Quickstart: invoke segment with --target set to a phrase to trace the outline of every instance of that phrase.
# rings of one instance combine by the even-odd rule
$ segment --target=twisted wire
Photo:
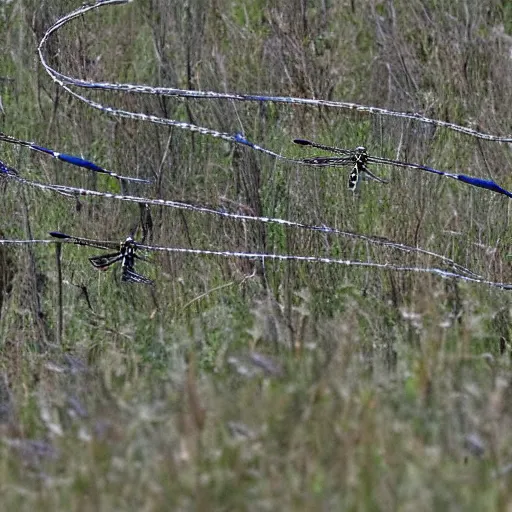
[[[253,253],[237,251],[227,251],[146,245],[133,242],[133,246],[139,249],[148,251],[226,257],[265,261],[269,260],[278,261],[293,261],[307,263],[313,263],[337,265],[358,268],[373,268],[400,272],[432,274],[445,279],[456,279],[471,283],[484,284],[494,288],[506,290],[512,290],[512,283],[497,282],[489,280],[479,276],[475,277],[465,275],[435,267],[416,267],[396,265],[388,263],[378,263],[367,261],[353,260],[324,257],[266,253]],[[62,243],[88,245],[80,242],[80,238],[71,237],[70,239],[12,240],[0,240],[0,245],[17,245],[40,244],[48,245]],[[111,242],[88,240],[97,244],[115,245],[117,242]]]
[[[347,102],[331,101],[283,96],[271,96],[248,94],[220,93],[213,91],[194,91],[172,88],[153,87],[144,85],[95,82],[72,78],[52,68],[46,61],[43,50],[50,36],[67,23],[101,6],[124,5],[132,0],[105,0],[84,6],[60,18],[45,33],[38,46],[38,52],[42,64],[52,80],[78,99],[94,108],[111,115],[175,127],[221,139],[233,143],[241,144],[281,160],[303,165],[309,165],[308,161],[290,158],[251,142],[241,133],[227,133],[181,121],[106,106],[85,97],[70,88],[74,86],[83,88],[190,98],[216,99],[257,102],[272,102],[346,109],[373,114],[410,119],[448,129],[481,139],[498,142],[512,142],[512,137],[492,135],[452,123],[428,118],[418,113],[402,112]],[[252,221],[298,228],[356,239],[406,252],[422,254],[435,258],[452,269],[449,271],[435,267],[412,267],[381,263],[346,260],[315,256],[304,256],[163,247],[146,246],[137,244],[141,249],[193,254],[284,261],[292,260],[305,262],[330,263],[348,266],[361,266],[407,272],[431,273],[446,278],[454,278],[472,282],[485,284],[503,289],[510,289],[512,285],[491,281],[444,256],[418,247],[413,247],[383,238],[344,231],[326,226],[316,226],[277,218],[239,214],[184,202],[122,195],[60,185],[52,185],[26,180],[15,171],[0,162],[0,174],[22,184],[57,193],[67,197],[84,196],[100,197],[142,204],[175,208],[245,221]],[[489,181],[433,170],[428,171],[459,179],[467,183],[503,193],[500,186],[492,188]],[[15,241],[0,241],[0,245],[31,243],[63,243],[54,241]],[[403,164],[413,168],[426,169],[416,164]],[[386,163],[384,159],[374,157],[375,162]]]
[[[371,244],[387,247],[408,253],[416,253],[439,259],[443,263],[459,273],[478,278],[483,277],[447,257],[419,247],[415,247],[381,237],[360,234],[323,225],[313,225],[284,219],[262,216],[256,216],[234,213],[205,206],[197,205],[185,202],[160,199],[156,199],[103,192],[88,189],[59,185],[44,184],[24,179],[11,169],[9,174],[4,172],[4,176],[26,185],[53,192],[69,197],[84,196],[107,198],[127,202],[173,208],[218,216],[224,218],[245,221],[250,221],[278,225],[349,238],[361,240]]]
[[[511,135],[504,136],[487,133],[446,121],[429,118],[420,113],[414,112],[402,112],[350,102],[323,100],[308,98],[300,98],[288,96],[275,96],[252,94],[228,93],[222,93],[214,91],[203,91],[161,87],[124,83],[94,82],[70,77],[52,68],[47,62],[44,55],[43,49],[51,35],[67,23],[99,7],[128,4],[133,0],[104,0],[91,4],[87,4],[58,19],[45,33],[38,46],[38,52],[41,63],[53,81],[61,86],[81,100],[88,102],[85,98],[71,91],[66,85],[76,86],[83,88],[176,97],[203,99],[216,99],[246,102],[268,102],[331,108],[344,109],[365,113],[413,120],[489,141],[511,143],[512,139]],[[128,112],[110,108],[92,102],[88,105],[115,115],[127,116]],[[188,124],[187,130],[200,131],[200,127]],[[179,122],[175,122],[167,124],[178,126]],[[142,119],[138,116],[131,119]]]

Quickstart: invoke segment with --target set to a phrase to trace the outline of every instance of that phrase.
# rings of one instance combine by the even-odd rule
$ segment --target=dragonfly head
[[[132,253],[134,249],[134,240],[132,236],[128,236],[125,240],[125,241],[120,244],[120,250],[121,254],[126,255],[129,250],[131,249]]]
[[[368,155],[365,147],[363,146],[360,146],[356,147],[353,153],[353,161],[364,165],[367,161],[368,159]]]

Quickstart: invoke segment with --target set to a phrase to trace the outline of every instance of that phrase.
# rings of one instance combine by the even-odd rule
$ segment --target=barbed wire
[[[92,108],[113,116],[179,128],[187,131],[221,139],[231,143],[240,144],[283,161],[299,165],[314,166],[317,159],[306,158],[302,159],[290,158],[250,141],[244,134],[224,132],[169,118],[107,106],[92,100],[73,90],[70,86],[100,90],[192,98],[236,100],[241,101],[286,103],[345,108],[375,114],[415,119],[419,121],[454,130],[483,139],[502,142],[512,142],[512,137],[504,137],[487,134],[465,127],[443,121],[427,118],[421,115],[395,111],[352,103],[288,97],[244,94],[219,93],[212,91],[195,91],[172,88],[153,87],[145,85],[125,84],[87,81],[68,76],[56,70],[46,62],[43,49],[52,34],[69,22],[100,6],[127,4],[130,0],[107,0],[93,4],[86,5],[60,18],[45,33],[38,46],[38,51],[41,62],[49,76],[67,92]],[[390,160],[380,157],[369,156],[370,161],[392,165],[396,167],[413,169],[436,174],[443,177],[455,179],[472,186],[487,189],[511,197],[512,193],[502,187],[492,180],[439,170],[424,165]],[[349,187],[353,190],[358,187]]]
[[[386,238],[367,235],[342,230],[324,225],[314,225],[278,218],[234,213],[205,206],[185,202],[124,195],[62,185],[45,184],[21,178],[15,170],[4,165],[2,174],[2,165],[0,161],[0,175],[25,185],[57,193],[66,197],[73,197],[82,196],[97,197],[147,205],[166,207],[218,216],[222,218],[271,224],[317,232],[327,235],[333,235],[360,240],[375,245],[383,246],[404,252],[420,254],[438,259],[444,264],[461,274],[479,278],[483,277],[447,257],[425,249],[393,241]]]
[[[428,118],[418,113],[402,112],[347,102],[276,96],[230,93],[220,93],[213,91],[195,91],[172,88],[153,87],[144,85],[95,82],[70,77],[52,68],[46,61],[43,50],[50,36],[67,23],[101,6],[127,4],[133,0],[105,0],[84,6],[58,19],[45,33],[38,46],[38,52],[42,64],[52,80],[76,98],[94,108],[111,115],[175,127],[221,139],[232,143],[241,144],[278,159],[297,164],[308,165],[316,159],[298,159],[290,158],[251,142],[241,133],[227,133],[181,121],[105,106],[74,91],[71,87],[200,99],[215,99],[254,102],[268,102],[347,109],[372,114],[410,119],[448,129],[481,139],[498,142],[512,142],[512,137],[492,135],[452,123]],[[334,264],[347,266],[376,268],[406,272],[429,273],[445,278],[453,278],[471,282],[484,284],[502,289],[512,289],[512,285],[489,280],[447,257],[434,252],[378,237],[345,231],[322,225],[313,225],[277,218],[239,214],[191,203],[110,193],[62,185],[40,183],[23,178],[17,171],[0,162],[0,175],[25,185],[57,193],[68,197],[87,196],[104,198],[155,206],[168,207],[243,221],[251,221],[297,228],[355,239],[409,253],[415,253],[438,259],[444,265],[448,266],[450,270],[434,267],[419,267],[341,259],[318,256],[288,255],[280,254],[149,246],[137,244],[140,249],[211,256],[235,257],[252,259]],[[401,164],[458,179],[467,183],[503,193],[503,189],[492,182],[437,170],[416,164]],[[32,243],[77,243],[60,240],[0,240],[0,245],[20,245]],[[57,158],[60,154],[25,141],[20,141],[32,149],[42,150]],[[90,162],[65,155],[65,161],[87,167],[83,162],[91,166]],[[386,163],[383,159],[375,157],[375,161]]]
[[[43,49],[51,35],[67,23],[99,7],[128,4],[133,0],[105,0],[91,4],[87,4],[59,18],[51,27],[47,29],[38,46],[38,52],[41,63],[51,78],[55,82],[79,99],[86,102],[92,107],[97,108],[111,114],[128,117],[129,112],[118,109],[113,109],[91,101],[70,90],[66,85],[84,88],[174,97],[180,97],[192,99],[216,99],[246,102],[267,102],[344,109],[365,113],[413,120],[450,130],[480,139],[498,142],[512,143],[512,135],[503,136],[482,132],[472,128],[441,120],[429,118],[420,113],[414,112],[402,112],[350,102],[325,100],[309,98],[302,98],[287,96],[275,96],[255,94],[225,93],[210,91],[191,90],[124,83],[95,82],[74,78],[57,71],[48,64],[45,58]],[[170,120],[166,123],[158,122],[154,116],[148,116],[152,121],[175,126],[215,136],[211,133],[202,131],[206,129],[193,125]],[[135,115],[132,119],[143,119]]]
[[[484,284],[494,288],[506,290],[512,290],[512,283],[497,282],[486,279],[480,276],[474,277],[435,267],[422,267],[395,265],[390,263],[379,263],[368,261],[332,258],[328,257],[295,255],[267,253],[254,253],[238,251],[228,251],[159,246],[146,245],[133,242],[133,246],[138,249],[147,251],[188,254],[207,256],[214,256],[264,261],[268,260],[285,262],[292,261],[305,263],[338,265],[347,267],[362,268],[372,268],[399,272],[432,274],[445,279],[456,279],[471,283]],[[87,245],[80,242],[80,238],[71,239],[44,239],[22,240],[0,240],[0,245],[20,245],[39,244],[48,245],[61,243],[79,245]],[[87,239],[92,243],[110,245],[115,246],[118,242]]]

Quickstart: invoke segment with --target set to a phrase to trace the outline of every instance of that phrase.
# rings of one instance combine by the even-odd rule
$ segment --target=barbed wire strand
[[[51,35],[67,23],[99,7],[128,4],[133,0],[105,0],[83,6],[58,19],[45,33],[38,46],[39,58],[44,68],[53,80],[70,92],[65,84],[84,88],[117,91],[124,92],[199,99],[215,99],[250,102],[268,102],[331,108],[344,109],[365,113],[408,119],[455,131],[470,136],[490,141],[512,143],[512,136],[508,135],[503,136],[487,133],[446,121],[429,118],[417,112],[401,112],[379,107],[363,105],[358,103],[286,96],[274,96],[254,94],[224,93],[213,91],[205,91],[170,88],[124,83],[95,82],[73,78],[57,71],[48,64],[43,53],[43,49]],[[101,108],[105,111],[114,114],[116,109]],[[116,115],[127,115],[126,111],[119,110]],[[99,109],[99,105],[92,102],[89,105]],[[78,99],[85,100],[82,96],[73,93]],[[196,131],[200,131],[200,127],[195,127]],[[188,129],[192,129],[192,125],[188,125]]]
[[[420,273],[432,274],[447,279],[456,279],[471,283],[484,284],[496,288],[507,290],[512,290],[512,283],[495,282],[479,277],[473,277],[435,267],[417,267],[396,265],[389,263],[382,263],[354,260],[348,260],[326,257],[263,253],[254,253],[235,251],[227,251],[158,246],[153,246],[135,243],[134,245],[137,249],[156,252],[176,253],[237,258],[258,260],[289,261],[338,265],[349,267],[374,268],[399,272]],[[11,240],[0,240],[0,246],[7,245],[17,245],[40,244],[46,245],[64,243],[79,245],[84,245],[72,239]],[[117,242],[93,241],[99,244],[114,244]]]
[[[481,278],[483,277],[447,257],[426,249],[411,246],[385,238],[351,232],[323,225],[313,225],[284,219],[262,216],[256,216],[234,213],[205,206],[197,205],[185,202],[123,195],[67,186],[44,184],[24,179],[11,169],[10,173],[3,172],[3,176],[29,186],[48,191],[52,191],[67,197],[85,196],[97,197],[141,204],[173,208],[218,216],[224,218],[245,221],[260,222],[266,224],[280,225],[286,227],[297,228],[330,235],[335,235],[364,241],[376,245],[384,246],[408,253],[416,253],[439,259],[442,263],[463,274],[474,277]]]

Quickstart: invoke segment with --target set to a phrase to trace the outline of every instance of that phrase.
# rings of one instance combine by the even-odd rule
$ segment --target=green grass
[[[153,289],[121,284],[118,269],[101,274],[88,265],[87,257],[102,252],[82,247],[63,246],[63,336],[57,346],[58,282],[54,247],[0,248],[0,488],[3,510],[502,510],[511,507],[510,473],[499,474],[512,460],[510,297],[507,292],[432,276],[292,262],[254,262],[212,257],[156,254],[138,268],[157,282]],[[511,10],[504,1],[323,2],[161,2],[137,0],[128,5],[103,9],[66,27],[49,44],[49,61],[68,74],[98,81],[129,81],[160,86],[335,99],[411,111],[504,134],[511,131],[510,42]],[[284,163],[223,142],[167,128],[110,117],[69,98],[52,83],[36,60],[35,49],[45,27],[80,3],[23,1],[0,4],[0,66],[1,130],[59,151],[81,155],[121,174],[153,177],[157,185],[129,189],[136,195],[189,201],[388,238],[443,254],[497,281],[511,281],[509,207],[506,198],[423,173],[375,167],[390,185],[365,184],[359,197],[348,193],[346,169],[313,170]],[[296,158],[313,154],[291,142],[301,136],[342,147],[367,146],[371,153],[493,179],[510,189],[510,148],[411,122],[334,110],[196,100],[188,101],[96,92],[91,97],[107,105],[183,120],[231,133],[243,131],[250,140]],[[168,246],[313,255],[423,266],[438,264],[426,257],[398,252],[341,237],[152,207],[153,243]],[[138,206],[100,199],[70,199],[9,183],[2,190],[1,238],[46,238],[48,231],[59,230],[90,238],[123,240],[140,218]],[[0,159],[30,179],[119,191],[114,179],[91,176],[25,150],[2,144]],[[250,359],[253,352],[270,359],[262,366]]]

